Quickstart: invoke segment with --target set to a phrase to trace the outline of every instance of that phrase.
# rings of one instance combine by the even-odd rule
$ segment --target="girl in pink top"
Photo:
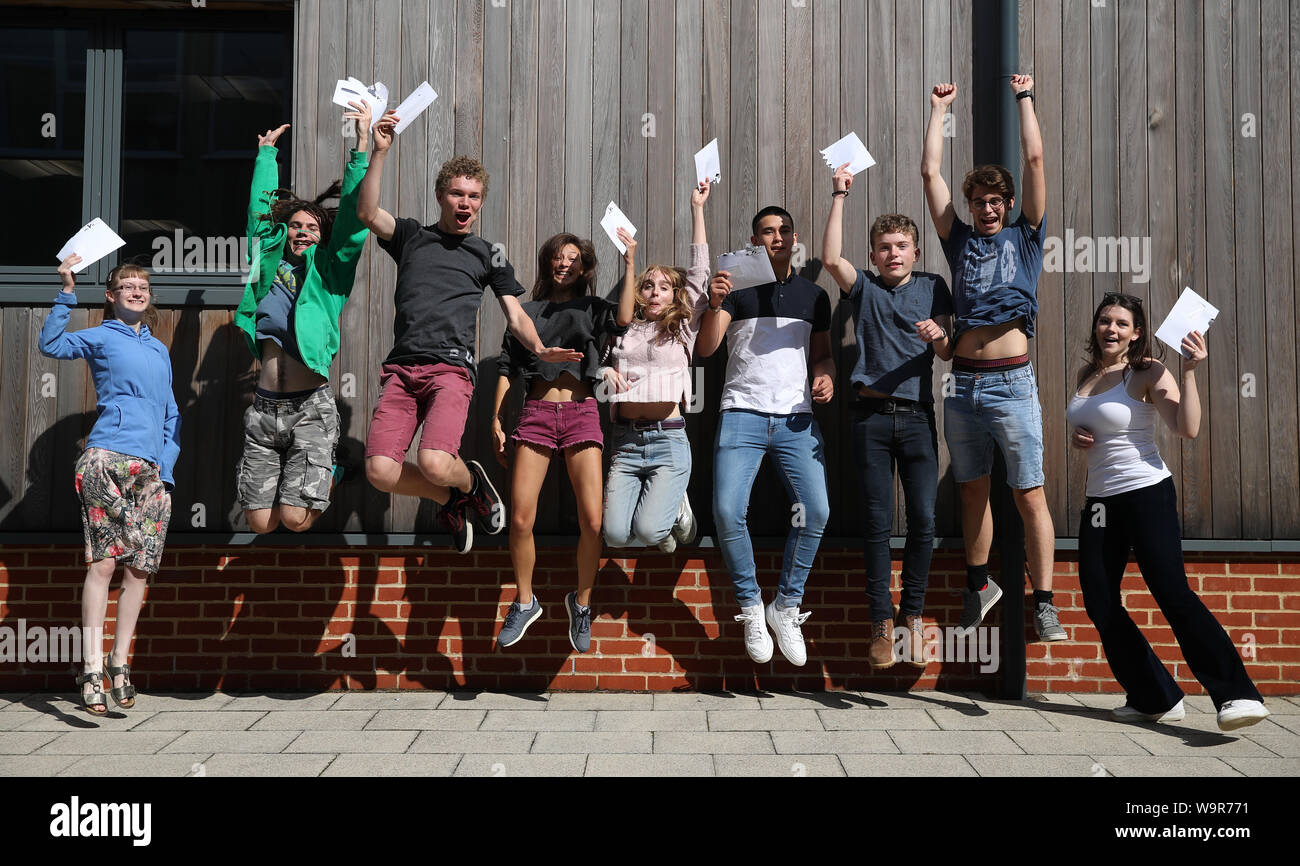
[[[607,481],[604,525],[605,541],[612,547],[640,547],[657,545],[665,552],[673,553],[678,543],[691,543],[697,534],[694,517],[686,493],[691,471],[691,452],[681,408],[691,400],[690,368],[696,337],[708,302],[707,283],[710,266],[703,211],[710,193],[707,179],[691,193],[693,233],[689,270],[653,264],[634,280],[635,293],[626,282],[618,312],[618,322],[630,327],[613,345],[598,395],[611,403],[610,470]],[[630,257],[627,281],[633,280]],[[632,244],[628,256],[636,255]]]

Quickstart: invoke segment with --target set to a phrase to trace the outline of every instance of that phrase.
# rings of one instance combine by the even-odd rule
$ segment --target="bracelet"
[[[1032,89],[1023,91],[1016,94],[1015,97],[1018,101],[1027,98],[1028,98],[1032,101],[1036,101]]]
[[[723,306],[715,307],[710,304],[707,305],[709,311],[714,312],[721,312]]]
[[[832,192],[832,197],[847,197],[849,193],[849,190],[836,190]]]

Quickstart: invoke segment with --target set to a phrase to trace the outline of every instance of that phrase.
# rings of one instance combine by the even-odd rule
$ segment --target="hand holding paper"
[[[1184,345],[1184,338],[1195,331],[1204,334],[1220,311],[1188,287],[1184,291],[1164,321],[1156,331],[1156,337],[1169,346],[1177,350],[1185,358],[1191,358],[1192,354]]]
[[[765,248],[748,246],[741,250],[725,253],[719,256],[717,270],[729,272],[732,292],[752,286],[775,282],[776,278],[770,259]]]
[[[707,178],[715,185],[721,182],[720,159],[718,140],[715,138],[694,156],[696,166],[697,186]]]
[[[72,268],[72,273],[80,273],[86,268],[124,245],[125,241],[121,238],[99,218],[97,217],[81,228],[59,251],[55,256],[61,263],[71,254],[76,253],[82,260]]]
[[[377,82],[368,88],[360,81],[350,76],[346,79],[337,81],[332,100],[333,104],[348,108],[350,102],[363,102],[369,106],[372,120],[372,128],[385,113],[388,102],[388,90],[382,82]]]
[[[414,119],[437,99],[437,94],[426,80],[420,84],[409,96],[398,105],[395,111],[400,120],[395,127],[395,132],[400,135]]]
[[[634,237],[637,231],[635,227],[617,205],[611,201],[608,205],[600,224],[621,254],[626,254],[627,246],[619,239],[617,232],[619,228],[624,229],[629,235]]]
[[[855,175],[868,168],[875,165],[875,161],[855,132],[850,133],[820,152],[827,166],[834,170],[847,163],[851,174]]]

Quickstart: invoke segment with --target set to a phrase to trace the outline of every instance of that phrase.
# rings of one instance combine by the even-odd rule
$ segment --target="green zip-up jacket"
[[[304,254],[304,275],[294,307],[294,329],[299,351],[307,367],[324,377],[329,377],[329,369],[340,344],[340,316],[353,288],[356,269],[368,232],[357,216],[356,207],[360,184],[368,167],[368,152],[352,151],[341,185],[341,196],[329,243],[312,245]],[[234,321],[244,333],[253,356],[261,358],[255,335],[257,307],[269,291],[283,255],[288,235],[287,225],[270,220],[271,193],[280,186],[276,146],[260,146],[253,173],[247,226],[252,270]]]

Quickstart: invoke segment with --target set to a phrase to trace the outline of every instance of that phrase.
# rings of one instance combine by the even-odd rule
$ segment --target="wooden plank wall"
[[[428,4],[381,0],[298,3],[292,183],[313,192],[340,176],[348,147],[326,85],[344,74],[386,81],[397,99],[427,78],[441,97],[399,140],[384,179],[383,205],[398,215],[436,220],[432,188],[440,163],[458,152],[480,156],[493,177],[480,232],[504,246],[525,287],[532,287],[537,247],[564,229],[595,239],[604,292],[614,289],[622,262],[597,225],[607,202],[615,199],[640,229],[642,261],[686,264],[691,227],[688,203],[693,151],[717,136],[725,178],[708,203],[707,223],[713,255],[748,241],[748,219],[759,206],[781,202],[790,210],[818,282],[834,290],[816,261],[829,202],[829,173],[816,152],[849,130],[859,131],[878,161],[847,201],[845,251],[865,266],[870,218],[888,210],[911,214],[922,227],[922,269],[948,274],[924,205],[918,170],[931,84],[954,79],[962,86],[943,166],[955,191],[971,163],[971,0],[629,0],[445,0]],[[1044,412],[1047,490],[1059,536],[1075,534],[1087,464],[1067,447],[1063,413],[1096,303],[1104,292],[1122,288],[1144,298],[1154,325],[1189,284],[1222,309],[1199,382],[1209,419],[1194,443],[1161,433],[1161,449],[1180,489],[1187,537],[1300,539],[1295,279],[1300,225],[1290,198],[1300,179],[1300,121],[1291,103],[1300,86],[1300,4],[1219,0],[1111,0],[1021,0],[1020,67],[1034,74],[1047,160],[1049,235],[1149,237],[1151,280],[1142,284],[1121,273],[1044,272],[1037,337],[1033,345]],[[0,531],[79,528],[70,470],[93,420],[94,394],[84,365],[44,360],[35,349],[45,309],[6,305],[0,315]],[[175,503],[176,529],[238,529],[233,479],[254,369],[227,309],[166,309],[158,335],[170,343],[185,430]],[[332,380],[342,411],[342,448],[358,461],[379,387],[379,365],[391,345],[393,262],[372,243],[364,253]],[[816,411],[827,440],[832,507],[831,536],[859,536],[859,495],[849,447],[848,374],[856,357],[851,321],[831,290],[840,376],[837,401]],[[429,504],[381,495],[363,482],[345,486],[319,531],[428,532],[435,512]],[[490,457],[490,414],[503,321],[495,301],[486,299],[480,313],[480,377],[463,451],[482,460],[504,491],[509,479]],[[722,357],[703,363],[703,411],[688,417],[696,457],[691,493],[706,529],[711,528],[712,454]],[[790,516],[777,475],[766,468],[756,484],[750,525],[757,535],[783,535]],[[544,489],[537,532],[568,534],[576,528],[572,495],[558,470]],[[941,435],[940,535],[959,535],[956,496]],[[73,314],[73,329],[100,321],[90,304]],[[948,366],[937,364],[933,381],[938,393]]]

